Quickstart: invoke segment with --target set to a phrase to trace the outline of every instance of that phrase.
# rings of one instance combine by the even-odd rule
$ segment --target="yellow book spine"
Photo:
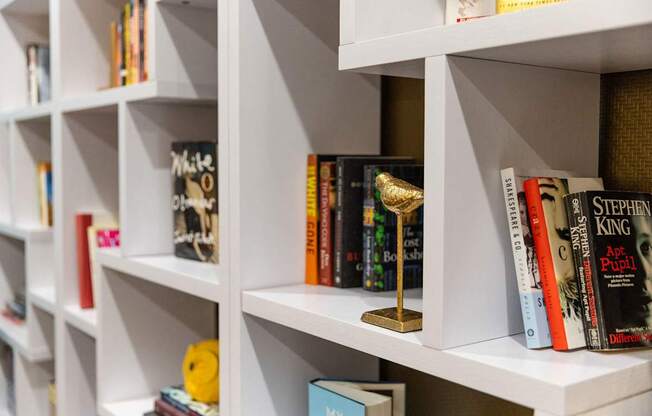
[[[499,14],[507,13],[522,10],[524,10],[540,6],[545,5],[563,2],[567,0],[497,0],[496,5],[496,13]]]

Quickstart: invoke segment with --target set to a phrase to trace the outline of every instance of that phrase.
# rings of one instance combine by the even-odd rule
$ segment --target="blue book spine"
[[[365,406],[362,404],[333,392],[311,383],[309,385],[309,416],[365,416]]]

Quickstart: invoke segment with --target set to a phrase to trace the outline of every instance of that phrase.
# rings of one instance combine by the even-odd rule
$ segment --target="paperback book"
[[[564,198],[568,215],[573,252],[576,263],[586,341],[589,349],[603,351],[652,346],[652,300],[651,296],[652,278],[652,194],[644,193],[605,191],[590,191],[570,194]]]
[[[173,239],[176,256],[197,261],[217,263],[219,259],[218,234],[219,219],[218,214],[217,145],[213,142],[177,142],[172,144],[171,156],[172,160],[171,171],[173,182],[172,207],[173,211],[174,231]]]
[[[569,177],[569,172],[545,170],[527,170],[511,168],[501,170],[501,177],[503,188],[508,225],[524,326],[524,331],[528,348],[536,349],[548,347],[552,345],[539,270],[536,254],[534,240],[529,221],[524,185],[525,180],[534,177]]]
[[[160,393],[160,400],[178,410],[182,415],[189,416],[219,416],[219,405],[215,404],[207,404],[195,401],[189,395],[182,386],[170,386],[172,387],[163,388]]]
[[[363,267],[364,289],[372,291],[385,291],[396,290],[397,282],[397,219],[396,215],[386,209],[381,200],[379,191],[376,186],[376,177],[383,172],[387,172],[396,177],[422,188],[424,179],[424,166],[411,164],[399,165],[393,165],[367,165],[364,169],[363,238]],[[423,284],[423,207],[404,216],[404,289],[421,288]]]
[[[527,208],[533,235],[553,348],[557,350],[570,350],[586,346],[582,318],[582,314],[577,284],[575,266],[572,252],[569,227],[563,197],[569,193],[603,189],[602,180],[598,178],[533,178],[525,181],[524,186],[527,204]]]
[[[382,383],[327,380],[320,379],[312,381],[309,385],[309,416],[335,415],[340,416],[405,416],[405,383]]]

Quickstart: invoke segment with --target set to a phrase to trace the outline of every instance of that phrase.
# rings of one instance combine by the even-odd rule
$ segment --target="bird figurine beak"
[[[404,258],[403,235],[403,216],[419,208],[424,202],[424,195],[423,190],[400,179],[393,177],[390,173],[382,172],[376,178],[376,186],[380,192],[381,200],[386,209],[397,214],[397,307],[387,308],[366,312],[362,316],[361,321],[402,333],[417,331],[422,329],[422,313],[403,308],[403,278]]]

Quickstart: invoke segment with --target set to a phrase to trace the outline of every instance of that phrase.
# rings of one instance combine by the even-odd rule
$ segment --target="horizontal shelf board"
[[[217,92],[216,87],[204,86],[200,87],[162,82],[151,81],[132,85],[102,90],[77,97],[65,98],[61,100],[61,108],[63,112],[96,111],[115,106],[122,102],[145,102],[207,104],[214,104],[217,98]]]
[[[621,2],[610,0],[573,0],[568,2],[456,24],[445,25],[339,46],[340,69],[361,69],[369,66],[376,73],[379,66],[443,55],[455,55],[540,66],[600,73],[628,71],[652,67],[652,51],[649,47],[649,40],[652,36],[652,9],[648,0],[629,0],[625,8]]]
[[[161,3],[166,4],[179,5],[185,7],[194,7],[212,9],[217,9],[217,0],[159,0]]]
[[[43,241],[52,239],[52,230],[48,228],[36,228],[26,227],[5,223],[0,223],[0,234],[5,236],[24,241],[31,240]]]
[[[56,304],[56,294],[55,289],[52,285],[47,287],[42,287],[30,289],[28,293],[29,300],[32,304],[41,309],[51,314],[55,314]]]
[[[170,255],[122,257],[117,249],[98,250],[97,260],[106,267],[130,275],[179,291],[193,295],[214,302],[220,302],[224,296],[221,284],[221,268],[217,265],[183,259]]]
[[[49,9],[48,4],[48,0],[0,0],[0,11],[20,14],[43,15],[47,15]]]
[[[52,355],[48,347],[44,345],[38,348],[30,347],[28,341],[28,331],[26,322],[20,325],[13,322],[3,316],[0,316],[0,338],[9,345],[27,360],[32,362],[45,361],[52,359]]]
[[[529,407],[560,415],[584,412],[644,391],[652,389],[652,350],[615,354],[603,354],[584,351],[561,353],[550,350],[528,350],[522,335],[498,339],[449,350],[440,351],[424,346],[421,339],[423,333],[400,334],[361,323],[360,316],[364,311],[394,305],[394,299],[386,294],[376,296],[360,289],[338,289],[319,286],[296,285],[243,292],[242,306],[244,312],[411,368]],[[406,307],[420,310],[421,300],[407,298]]]
[[[155,396],[146,398],[112,403],[101,404],[100,409],[100,416],[143,416],[145,413],[153,411],[154,407],[154,401],[158,398]]]
[[[93,308],[89,309],[83,309],[78,305],[67,305],[64,309],[64,314],[66,322],[76,328],[93,338],[96,338],[97,316],[96,309]]]
[[[16,121],[16,122],[39,121],[46,121],[50,118],[52,110],[52,106],[49,102],[47,103],[39,104],[35,106],[27,106],[23,108],[11,111],[5,111],[0,114],[0,122]]]

